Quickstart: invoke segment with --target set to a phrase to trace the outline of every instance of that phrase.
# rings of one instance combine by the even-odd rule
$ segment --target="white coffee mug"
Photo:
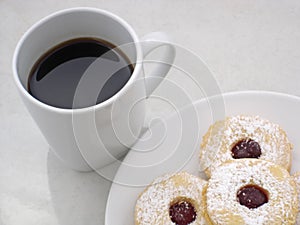
[[[160,32],[148,34],[140,40],[133,29],[121,18],[109,12],[93,8],[80,8],[68,9],[57,12],[41,20],[34,25],[23,35],[16,48],[13,60],[13,69],[14,79],[22,99],[31,115],[54,152],[66,165],[75,170],[82,171],[89,171],[93,169],[97,169],[109,164],[126,153],[129,147],[137,141],[143,126],[146,112],[144,99],[151,94],[168,72],[175,57],[175,50],[166,34]],[[43,53],[55,45],[77,37],[96,37],[110,42],[117,46],[122,46],[121,49],[135,66],[131,77],[122,89],[109,99],[94,106],[77,109],[64,109],[48,105],[34,98],[28,91],[27,83],[31,68]],[[152,73],[147,75],[150,79],[145,79],[142,63],[145,56],[153,50],[161,46],[165,46],[161,61]]]

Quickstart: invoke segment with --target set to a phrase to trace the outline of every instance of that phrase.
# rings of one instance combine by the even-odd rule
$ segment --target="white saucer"
[[[134,209],[136,200],[138,196],[153,179],[162,174],[170,172],[176,172],[180,170],[184,170],[196,175],[200,175],[198,161],[199,147],[202,137],[212,123],[217,120],[229,115],[243,114],[248,115],[258,115],[279,124],[286,131],[289,138],[294,146],[292,172],[296,171],[300,171],[300,164],[295,163],[300,161],[300,98],[284,94],[258,91],[249,91],[245,92],[237,92],[224,94],[223,98],[215,97],[208,99],[203,99],[171,116],[162,123],[154,124],[150,129],[150,131],[145,133],[140,141],[135,144],[124,160],[115,176],[107,202],[105,222],[106,225],[134,225]]]

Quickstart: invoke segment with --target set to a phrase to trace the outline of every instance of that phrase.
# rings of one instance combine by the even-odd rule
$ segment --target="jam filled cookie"
[[[241,159],[239,160],[233,160],[225,163],[213,171],[211,178],[208,182],[206,194],[207,218],[209,224],[235,225],[290,225],[295,224],[296,220],[298,204],[296,185],[293,178],[285,168],[268,161],[253,159]]]
[[[154,180],[154,181],[139,197],[136,204],[135,213],[135,224],[138,225],[205,225],[204,212],[204,203],[203,199],[204,193],[204,187],[206,186],[207,182],[199,178],[184,172],[170,175],[165,175]]]
[[[291,154],[292,146],[287,137],[286,134],[280,126],[257,116],[245,116],[239,115],[237,116],[229,117],[222,121],[219,121],[212,125],[204,136],[201,146],[200,155],[200,161],[201,169],[205,171],[206,174],[209,178],[212,171],[224,162],[234,159],[247,158],[253,158],[271,161],[282,166],[288,170],[290,169],[291,159]]]
[[[296,172],[298,173],[294,174],[294,178],[296,183],[298,195],[298,213],[296,223],[298,225],[300,225],[300,172]]]

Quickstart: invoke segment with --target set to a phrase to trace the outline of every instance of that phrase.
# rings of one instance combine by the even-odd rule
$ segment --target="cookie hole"
[[[247,138],[239,141],[233,146],[231,152],[233,153],[231,154],[234,159],[247,158],[259,158],[261,155],[261,149],[259,143],[249,138]]]
[[[187,225],[191,223],[196,220],[197,214],[195,207],[192,200],[187,198],[177,198],[177,199],[173,201],[170,205],[169,210],[169,214],[171,221],[177,225]]]
[[[269,192],[257,185],[246,185],[239,189],[239,190],[237,193],[237,199],[241,205],[245,206],[250,209],[258,208],[269,201]]]

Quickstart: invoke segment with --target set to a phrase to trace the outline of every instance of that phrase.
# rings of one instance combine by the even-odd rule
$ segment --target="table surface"
[[[282,92],[300,96],[300,1],[295,0],[285,1],[264,0],[260,1],[247,0],[243,1],[235,0],[216,1],[192,0],[187,1],[171,0],[123,0],[97,1],[75,0],[56,1],[46,0],[42,1],[0,0],[0,38],[0,126],[0,225],[89,225],[104,224],[105,206],[111,182],[94,173],[78,173],[67,168],[51,153],[47,144],[20,100],[12,78],[11,62],[14,49],[21,35],[34,23],[46,15],[61,9],[80,6],[87,6],[105,9],[117,14],[129,22],[140,36],[152,31],[165,31],[173,37],[174,43],[192,51],[204,60],[212,72],[222,92],[245,90],[268,90]],[[156,117],[168,116],[172,109],[160,99],[170,95],[163,82],[155,92],[156,97],[147,99],[149,115]],[[202,98],[205,94],[192,86],[186,77],[171,71],[167,77],[187,91],[193,100]]]

